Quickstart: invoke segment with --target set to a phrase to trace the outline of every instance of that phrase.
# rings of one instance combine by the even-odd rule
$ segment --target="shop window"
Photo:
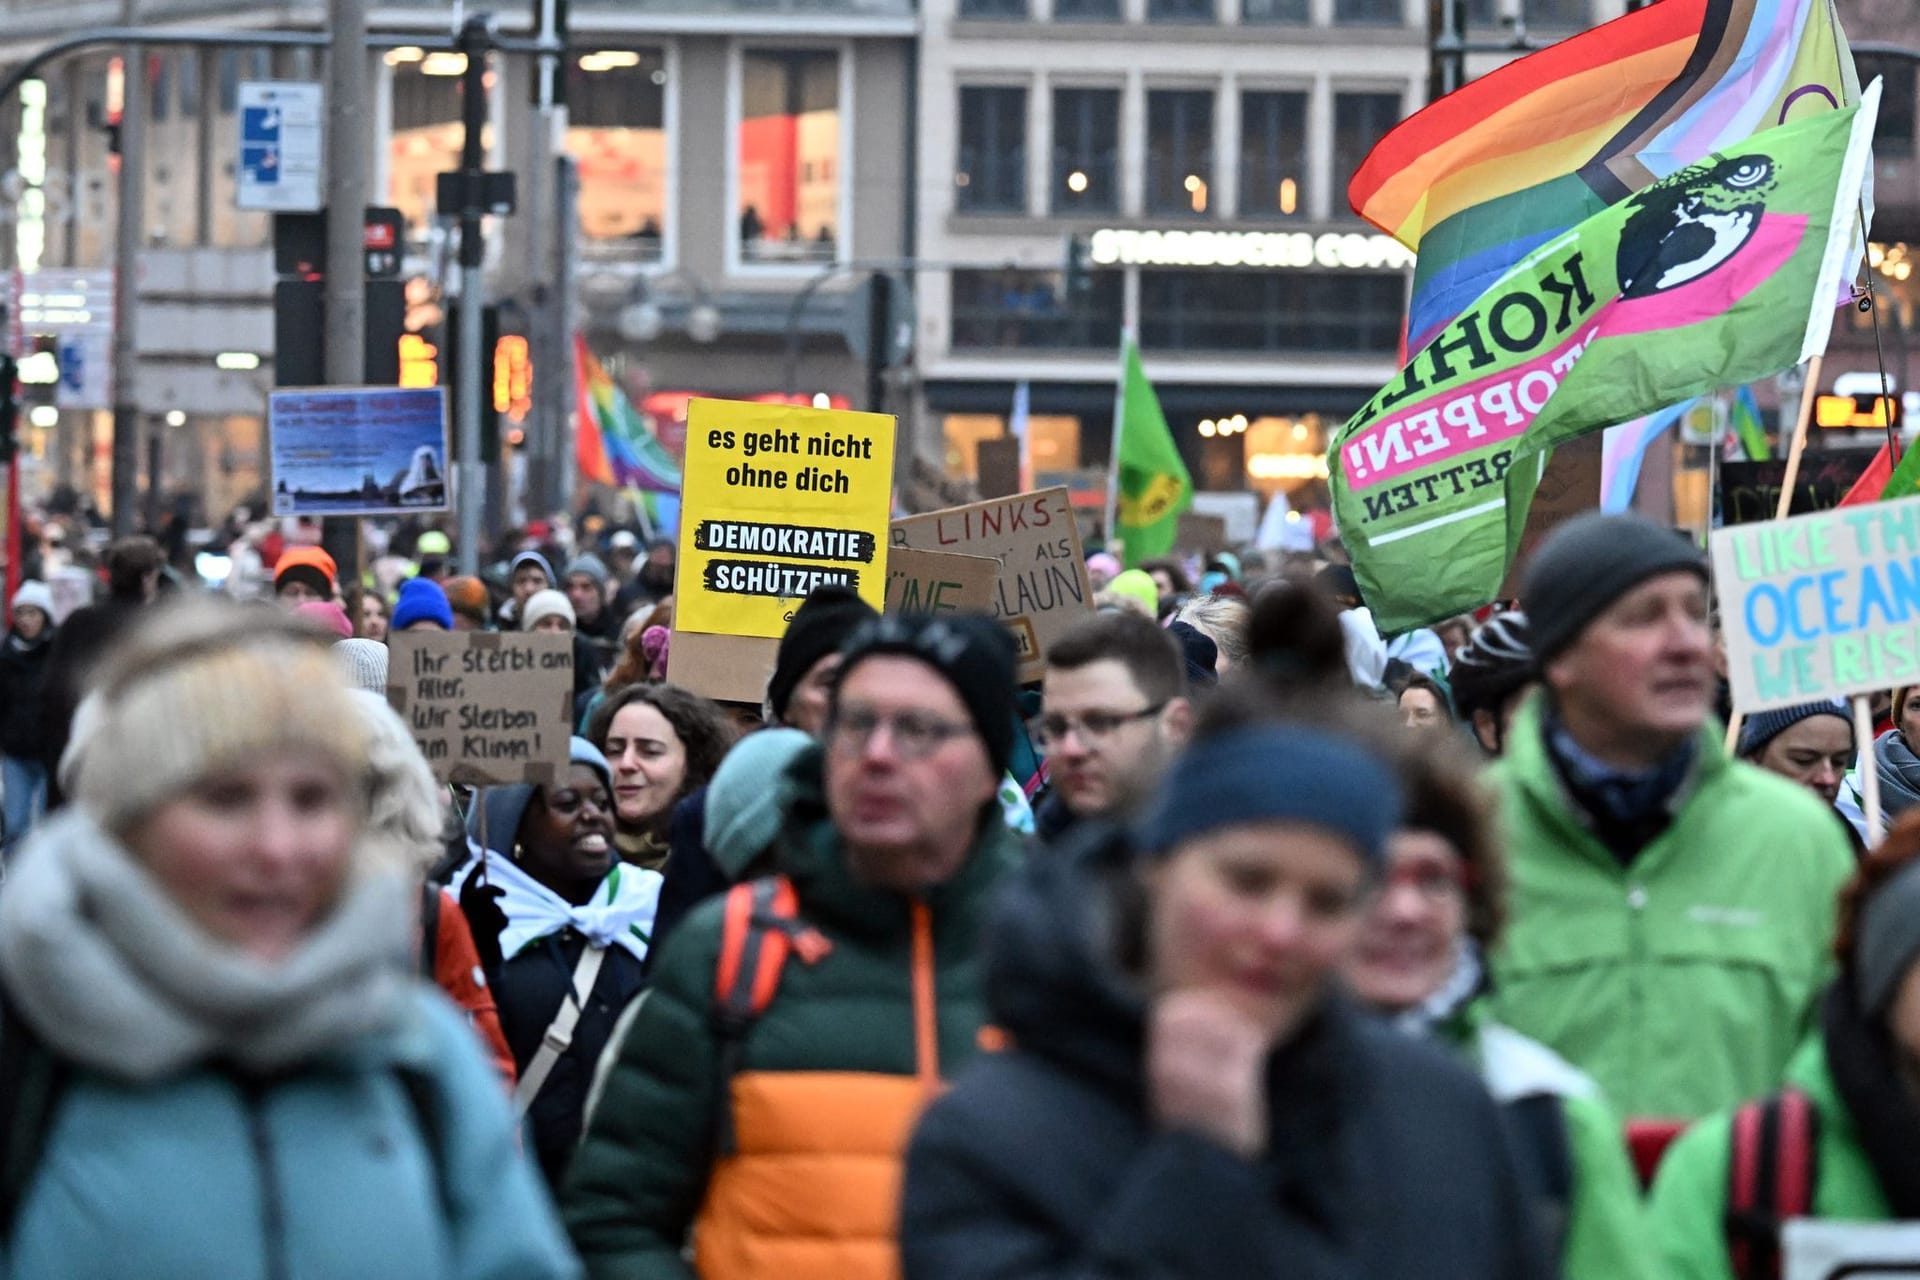
[[[754,50],[742,56],[741,115],[738,131],[738,225],[742,259],[751,263],[828,262],[837,258],[842,184],[840,73],[836,52]]]
[[[1154,214],[1199,217],[1208,215],[1213,177],[1213,92],[1205,90],[1155,90],[1148,93],[1147,186],[1147,209]]]
[[[1018,348],[1103,349],[1115,347],[1119,344],[1122,284],[1122,272],[1091,271],[1084,295],[1065,298],[1063,273],[1019,270],[960,270],[952,272],[951,327],[953,349],[981,350]]]
[[[1307,153],[1306,128],[1308,101],[1306,92],[1260,92],[1244,92],[1241,97],[1240,212],[1246,217],[1289,217],[1304,213]]]
[[[578,57],[568,66],[567,93],[569,116],[565,147],[578,163],[580,182],[578,210],[582,235],[589,241],[630,245],[634,256],[647,262],[660,259],[669,195],[667,185],[669,141],[665,127],[668,74],[664,54],[660,49],[597,50]]]
[[[966,212],[1024,212],[1026,208],[1025,172],[1026,157],[1027,92],[1024,88],[962,86],[959,97],[960,148],[955,176],[957,208]]]
[[[1398,93],[1357,92],[1336,94],[1334,101],[1334,164],[1335,190],[1342,197],[1335,201],[1335,216],[1353,216],[1347,210],[1345,196],[1353,176],[1377,142],[1400,121],[1402,98]]]
[[[1146,270],[1141,273],[1141,343],[1144,348],[1176,351],[1273,352],[1313,352],[1391,355],[1398,349],[1405,287],[1402,276],[1363,273],[1341,274],[1308,271],[1259,274]]]
[[[1113,89],[1061,88],[1053,92],[1053,155],[1051,208],[1057,214],[1113,212],[1117,207],[1120,93]]]

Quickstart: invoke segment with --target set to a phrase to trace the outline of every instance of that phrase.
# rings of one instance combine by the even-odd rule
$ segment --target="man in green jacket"
[[[1008,631],[982,616],[876,619],[849,637],[821,736],[773,786],[784,786],[787,817],[778,865],[793,887],[788,919],[769,928],[748,923],[783,914],[779,899],[754,903],[751,886],[698,907],[663,950],[650,989],[619,1048],[561,1199],[564,1219],[591,1277],[624,1279],[883,1280],[897,1274],[895,1225],[905,1144],[917,1113],[976,1049],[985,1016],[977,938],[988,893],[1018,857],[995,800],[1013,738],[1014,649]],[[764,991],[762,952],[791,947],[771,991]]]
[[[1807,1028],[1814,999],[1827,974],[1836,894],[1853,869],[1850,848],[1835,816],[1801,788],[1726,757],[1710,714],[1714,689],[1705,561],[1689,541],[1636,517],[1592,514],[1562,524],[1537,550],[1522,587],[1543,687],[1516,718],[1507,754],[1494,771],[1512,869],[1511,924],[1495,960],[1495,1017],[1552,1048],[1593,1077],[1627,1117],[1691,1119],[1773,1088]]]

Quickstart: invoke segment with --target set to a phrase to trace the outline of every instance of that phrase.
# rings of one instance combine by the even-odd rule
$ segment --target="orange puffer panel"
[[[716,1162],[693,1236],[698,1272],[707,1280],[746,1276],[777,1276],[785,1280],[899,1280],[896,1234],[903,1161],[912,1126],[930,1097],[916,1077],[854,1072],[742,1072],[731,1082],[738,1153]]]

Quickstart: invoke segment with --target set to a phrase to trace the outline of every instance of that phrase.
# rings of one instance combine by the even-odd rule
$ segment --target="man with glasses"
[[[1052,791],[1035,816],[1039,833],[1048,841],[1057,840],[1081,820],[1125,818],[1153,792],[1171,759],[1188,739],[1191,717],[1184,657],[1172,638],[1152,621],[1127,611],[1096,615],[1055,642],[1048,651],[1039,730],[1045,746]]]
[[[985,1012],[978,938],[989,893],[1019,858],[995,797],[1013,745],[1015,652],[1006,628],[982,616],[884,617],[862,625],[844,645],[818,746],[807,748],[782,779],[787,808],[779,853],[784,882],[758,882],[696,908],[658,957],[653,986],[621,1043],[561,1200],[568,1227],[590,1274],[687,1280],[695,1274],[742,1280],[877,1280],[898,1275],[894,1234],[899,1163],[917,1113],[976,1050]],[[759,957],[770,948],[786,959],[770,968]],[[744,1014],[735,994],[752,989]]]

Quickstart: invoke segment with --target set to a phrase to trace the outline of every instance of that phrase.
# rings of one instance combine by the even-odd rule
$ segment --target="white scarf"
[[[0,976],[22,1015],[54,1050],[82,1066],[119,1079],[146,1083],[219,1058],[259,1073],[280,1072],[404,1023],[413,973],[408,913],[411,900],[397,874],[372,870],[359,873],[329,916],[282,962],[268,965],[210,937],[187,916],[142,864],[80,806],[50,818],[27,842],[0,898]],[[378,859],[357,848],[357,866],[394,866],[391,855]]]
[[[535,941],[571,928],[599,947],[621,945],[638,959],[646,958],[663,877],[655,872],[617,861],[589,903],[573,905],[527,873],[514,859],[493,852],[486,857],[486,882],[504,891],[499,905],[509,922],[500,937],[501,955],[509,960]],[[464,886],[479,864],[477,845],[473,857],[456,872],[454,883]]]

